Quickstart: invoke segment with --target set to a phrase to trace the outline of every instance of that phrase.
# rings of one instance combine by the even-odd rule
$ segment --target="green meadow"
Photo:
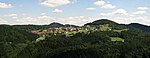
[[[111,39],[111,41],[120,41],[124,42],[124,39],[119,37],[110,37]]]

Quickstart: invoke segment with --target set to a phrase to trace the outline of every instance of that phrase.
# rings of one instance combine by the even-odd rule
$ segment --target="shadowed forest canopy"
[[[138,28],[135,28],[137,25],[136,26],[131,24],[129,25],[120,24],[104,19],[103,20],[93,21],[95,22],[85,24],[85,26],[79,26],[81,27],[85,27],[88,25],[94,26],[97,27],[97,25],[103,25],[107,24],[111,25],[108,27],[112,28],[112,30],[100,31],[77,32],[73,35],[71,36],[66,36],[65,34],[59,33],[49,33],[42,37],[39,35],[31,33],[32,30],[44,30],[50,28],[51,25],[53,25],[53,27],[58,27],[57,24],[60,27],[66,27],[63,25],[61,25],[58,23],[47,25],[11,25],[13,26],[7,25],[0,25],[0,58],[149,58],[150,56],[150,44],[149,46],[150,40],[150,33],[146,31],[148,31],[149,26],[142,25]],[[147,30],[140,28],[140,27],[144,27],[148,29]],[[74,26],[75,25],[66,25],[66,26]],[[38,38],[42,38],[41,40]],[[76,27],[78,28],[79,27],[75,26]],[[38,41],[36,40],[39,39]]]

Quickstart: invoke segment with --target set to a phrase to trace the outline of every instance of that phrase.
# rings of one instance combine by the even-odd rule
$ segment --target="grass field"
[[[66,36],[72,36],[76,34],[77,33],[85,33],[85,34],[89,31],[85,30],[80,30],[78,31],[74,31],[66,32]]]
[[[70,32],[66,32],[66,36],[72,36],[77,33],[76,31],[72,31]]]
[[[114,32],[118,32],[127,31],[129,29],[124,29],[120,30],[113,30]]]
[[[120,41],[124,42],[124,39],[123,39],[119,37],[110,37],[111,39],[111,41]]]
[[[84,33],[85,33],[85,34],[89,31],[85,30],[80,30],[77,32]]]
[[[42,40],[45,40],[45,37],[40,37],[36,39],[36,42],[38,42]]]
[[[102,31],[106,31],[110,28],[109,27],[101,26],[100,29]]]

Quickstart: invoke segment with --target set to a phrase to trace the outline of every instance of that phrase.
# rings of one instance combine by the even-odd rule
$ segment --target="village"
[[[32,33],[37,34],[40,36],[44,36],[50,33],[56,34],[57,33],[66,34],[66,36],[73,36],[71,35],[75,34],[79,32],[82,33],[86,33],[90,31],[94,32],[95,31],[110,31],[111,29],[111,27],[109,27],[109,24],[106,24],[102,25],[92,26],[86,25],[88,26],[74,27],[69,26],[71,27],[64,27],[54,28],[50,28],[43,30],[35,30],[31,31]]]

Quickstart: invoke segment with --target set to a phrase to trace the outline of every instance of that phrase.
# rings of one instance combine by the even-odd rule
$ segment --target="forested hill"
[[[142,30],[148,32],[150,32],[150,26],[143,25],[138,23],[124,24],[119,24],[113,21],[106,19],[99,19],[101,20],[97,20],[93,22],[85,24],[84,26],[89,25],[99,25],[108,24],[112,27],[118,29],[126,28],[137,29]]]
[[[64,25],[56,22],[54,22],[48,25],[52,28],[64,27]]]
[[[107,19],[99,19],[101,20],[97,20],[93,22],[85,24],[86,25],[101,25],[105,24],[116,25],[117,23]]]
[[[44,32],[48,32],[48,34],[40,35],[36,35],[30,32],[33,30],[42,30],[39,32],[43,32],[43,29],[44,30],[50,28],[50,26],[58,27],[58,26],[62,27],[68,26],[66,27],[75,26],[73,25],[65,25],[57,23],[53,23],[49,25],[4,25],[0,25],[0,58],[150,58],[150,32],[142,32],[145,30],[138,27],[135,28],[136,25],[130,26],[133,24],[129,25],[119,24],[109,20],[103,19],[101,20],[95,21],[91,23],[89,23],[84,26],[80,26],[79,28],[82,27],[81,30],[77,31],[64,31],[61,33],[53,32],[51,33],[47,31],[44,31]],[[91,30],[86,29],[87,25],[91,25],[93,26],[88,26],[92,28],[98,27],[98,29],[96,31],[95,29]],[[146,25],[140,25],[141,28],[149,28],[148,26],[146,27],[142,27]],[[70,34],[72,35],[70,36],[66,36]]]
[[[142,30],[149,32],[150,32],[150,26],[143,25],[138,23],[132,23],[128,25],[130,28],[134,28]]]
[[[54,28],[65,27],[79,27],[75,25],[65,24],[63,24],[55,22],[52,23],[48,25],[50,28]]]

